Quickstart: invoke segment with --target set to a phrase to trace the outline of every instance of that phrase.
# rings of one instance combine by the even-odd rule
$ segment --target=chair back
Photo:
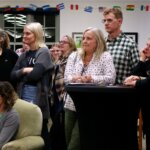
[[[36,136],[41,135],[42,125],[42,113],[39,107],[36,105],[20,99],[18,99],[15,104],[14,107],[19,114],[20,118],[20,124],[19,129],[16,136],[16,139],[18,139],[29,136]]]

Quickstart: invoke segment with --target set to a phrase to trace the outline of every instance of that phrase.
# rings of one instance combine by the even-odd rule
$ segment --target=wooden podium
[[[139,111],[139,105],[140,93],[137,93],[136,89],[130,87],[122,86],[103,86],[87,84],[71,84],[66,86],[66,89],[72,98],[74,102],[78,116],[79,126],[81,141],[81,150],[112,150],[110,149],[119,150],[138,150],[137,124],[137,122]]]

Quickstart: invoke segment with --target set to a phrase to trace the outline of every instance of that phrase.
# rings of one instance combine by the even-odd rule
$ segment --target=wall
[[[139,44],[139,49],[143,48],[145,45],[148,37],[150,37],[150,33],[149,29],[150,25],[150,9],[149,7],[149,11],[141,11],[140,9],[141,5],[150,5],[150,1],[146,0],[94,0],[44,0],[25,0],[27,1],[19,0],[0,0],[0,6],[2,7],[8,5],[12,6],[10,7],[14,7],[17,5],[27,7],[30,5],[28,4],[34,4],[40,7],[44,5],[48,4],[52,7],[56,7],[57,4],[64,3],[65,7],[64,9],[60,10],[60,37],[65,34],[73,35],[72,34],[72,32],[83,32],[87,27],[91,26],[100,28],[104,33],[106,36],[106,33],[104,29],[104,26],[101,21],[103,17],[101,12],[98,11],[98,7],[101,6],[105,7],[120,6],[123,12],[124,18],[122,29],[125,32],[138,32],[139,40],[138,38]],[[127,11],[125,6],[129,4],[131,4],[135,5],[135,10],[133,11]],[[85,6],[92,6],[94,10],[90,13],[84,11]],[[71,10],[70,7],[71,4],[78,5],[80,9],[76,10]]]

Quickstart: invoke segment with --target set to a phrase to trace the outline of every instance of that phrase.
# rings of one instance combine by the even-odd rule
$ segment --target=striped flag
[[[29,4],[29,7],[27,7],[31,10],[36,11],[36,10],[38,7],[34,4]]]
[[[25,8],[21,6],[16,5],[16,11],[21,11],[25,10]]]
[[[93,7],[92,6],[88,6],[84,8],[84,11],[87,12],[92,13],[93,9]]]
[[[121,11],[121,6],[113,6],[113,8],[120,9]]]
[[[145,5],[141,5],[141,11],[145,11],[143,10],[148,11],[149,11],[149,5],[143,6]]]
[[[75,5],[71,4],[70,7],[71,10],[78,10],[79,9],[79,5],[77,4]]]
[[[7,12],[11,10],[11,7],[9,6],[7,6],[2,9],[4,10],[2,11]]]
[[[49,11],[50,9],[50,5],[46,5],[42,6],[43,11],[46,12],[44,11]]]
[[[57,10],[61,10],[66,8],[65,7],[64,3],[59,3],[61,4],[56,5]]]
[[[127,11],[134,11],[135,7],[135,5],[127,5],[126,8]]]

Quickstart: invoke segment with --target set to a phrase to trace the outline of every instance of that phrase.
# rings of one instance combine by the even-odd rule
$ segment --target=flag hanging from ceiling
[[[127,11],[134,11],[135,7],[135,5],[127,5],[126,8]]]
[[[31,10],[36,11],[36,9],[39,7],[34,4],[29,4],[29,7],[27,7]]]
[[[71,4],[70,6],[70,10],[78,10],[79,9],[79,5],[77,4],[75,5]]]
[[[140,9],[142,10],[140,11],[149,11],[149,5],[141,5]]]
[[[93,11],[93,7],[92,6],[88,6],[84,8],[84,11],[87,12],[91,13]]]
[[[26,8],[18,5],[16,5],[16,11],[24,11],[25,9]]]
[[[103,7],[101,6],[99,7],[98,8],[99,12],[103,12],[106,8],[107,7]]]
[[[50,5],[46,5],[42,6],[43,11],[45,12],[50,10]]]
[[[65,7],[64,3],[59,3],[61,4],[56,5],[57,10],[61,10],[66,8]]]
[[[113,8],[120,9],[121,11],[121,6],[113,6]]]

